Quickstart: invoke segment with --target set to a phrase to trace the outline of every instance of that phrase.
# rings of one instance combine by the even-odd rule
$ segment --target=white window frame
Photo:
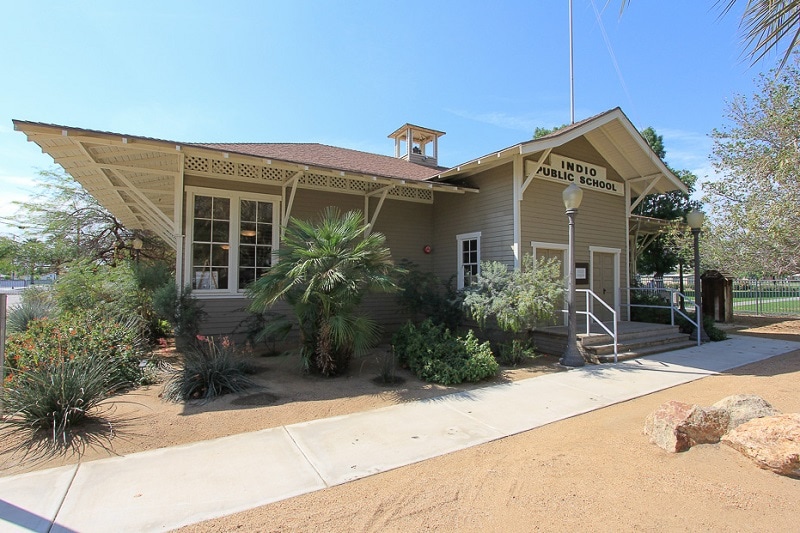
[[[194,217],[195,199],[198,195],[230,199],[230,214],[228,268],[229,272],[228,289],[193,289],[193,295],[202,298],[227,297],[244,297],[244,291],[238,288],[239,276],[239,245],[238,232],[241,224],[240,215],[240,200],[250,200],[273,204],[272,221],[272,261],[275,262],[280,241],[280,229],[281,197],[276,195],[200,187],[186,187],[186,236],[184,250],[185,259],[183,268],[184,279],[193,284],[193,259],[192,250],[194,242]]]
[[[568,267],[567,262],[569,258],[567,257],[569,249],[568,244],[551,243],[547,242],[535,241],[531,241],[532,252],[534,260],[538,259],[537,251],[538,249],[559,250],[564,252],[564,263],[563,267],[565,274],[569,271],[567,269]]]
[[[460,290],[464,289],[463,241],[476,240],[477,242],[477,272],[480,276],[481,268],[481,232],[472,232],[470,233],[460,234],[456,236],[457,244],[457,289]]]

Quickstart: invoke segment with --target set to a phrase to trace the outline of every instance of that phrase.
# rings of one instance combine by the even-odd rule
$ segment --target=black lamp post
[[[560,360],[560,364],[570,367],[579,367],[585,364],[584,359],[577,346],[577,321],[575,303],[575,288],[576,284],[575,263],[575,220],[583,195],[582,189],[573,183],[563,191],[562,196],[569,223],[569,243],[567,264],[569,273],[568,282],[568,322],[566,350]]]
[[[699,245],[699,237],[704,219],[704,213],[696,209],[692,209],[686,216],[687,222],[691,229],[694,240],[695,300],[696,316],[698,331],[698,337],[701,342],[707,342],[710,340],[703,327],[701,287],[700,262]]]
[[[141,250],[143,246],[143,241],[139,238],[137,237],[133,239],[132,244],[134,251],[134,259],[138,264]]]

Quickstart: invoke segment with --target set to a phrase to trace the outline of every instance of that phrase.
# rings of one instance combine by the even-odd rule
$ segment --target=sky
[[[451,167],[531,138],[535,127],[554,127],[570,122],[569,0],[439,0],[431,2],[294,0],[290,1],[200,0],[74,1],[0,0],[0,218],[14,217],[14,201],[29,199],[39,170],[53,168],[53,160],[13,128],[12,118],[184,142],[316,142],[393,156],[394,144],[386,136],[406,122],[446,132],[439,142],[439,164]],[[712,0],[665,2],[634,0],[620,16],[620,0],[573,0],[574,114],[577,121],[619,106],[639,130],[652,126],[664,139],[667,161],[673,168],[693,171],[702,180],[712,175],[710,131],[725,125],[726,104],[736,95],[751,95],[757,90],[754,80],[777,62],[777,55],[753,66],[743,57],[736,10],[722,19]],[[19,233],[13,226],[0,223],[0,235]]]

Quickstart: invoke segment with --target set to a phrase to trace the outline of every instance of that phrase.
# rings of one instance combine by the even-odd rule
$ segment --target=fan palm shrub
[[[327,376],[336,375],[346,370],[353,355],[361,355],[378,342],[380,331],[378,325],[371,319],[357,314],[357,308],[367,293],[373,291],[393,291],[397,289],[394,277],[402,270],[394,265],[383,234],[376,232],[366,234],[367,227],[360,212],[352,211],[342,214],[336,207],[327,207],[315,223],[292,218],[281,243],[276,264],[249,287],[248,294],[252,298],[251,311],[261,313],[282,299],[293,308],[299,325],[301,341],[300,353],[305,369]]]

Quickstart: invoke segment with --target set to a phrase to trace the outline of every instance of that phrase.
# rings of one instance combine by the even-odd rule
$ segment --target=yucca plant
[[[52,314],[53,308],[53,304],[47,300],[41,299],[23,299],[20,303],[9,308],[7,319],[7,329],[9,333],[20,333],[25,332],[32,321],[46,318]]]
[[[209,336],[184,351],[184,367],[173,372],[166,382],[163,396],[167,401],[182,402],[193,400],[209,401],[224,394],[240,392],[257,385],[254,381],[248,377],[249,367],[237,354],[234,345],[226,339],[218,341]]]
[[[77,358],[59,361],[53,364],[16,372],[13,380],[8,383],[3,394],[3,420],[6,430],[29,441],[39,441],[44,439],[51,448],[56,450],[68,448],[72,441],[73,429],[87,419],[100,418],[99,403],[129,384],[109,378],[115,375],[116,362],[105,358]]]

